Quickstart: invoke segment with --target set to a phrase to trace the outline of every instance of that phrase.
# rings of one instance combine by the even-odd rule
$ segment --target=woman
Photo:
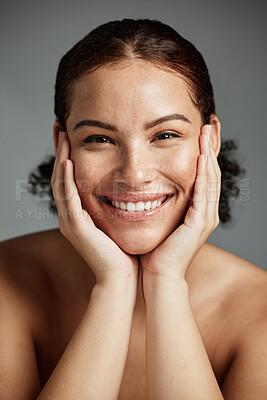
[[[264,399],[267,394],[265,372],[267,365],[266,338],[266,272],[254,264],[205,242],[221,220],[225,222],[231,217],[227,198],[236,188],[233,177],[240,173],[239,166],[226,157],[227,143],[221,152],[220,123],[215,113],[212,87],[204,60],[194,46],[165,24],[148,20],[125,20],[111,22],[98,27],[72,48],[61,60],[56,80],[54,137],[56,159],[38,168],[42,176],[32,175],[33,191],[38,188],[39,180],[53,170],[51,182],[59,219],[59,229],[28,235],[1,243],[1,344],[1,399],[154,399],[206,399]]]

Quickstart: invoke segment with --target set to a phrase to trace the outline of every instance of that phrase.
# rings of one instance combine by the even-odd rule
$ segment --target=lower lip
[[[115,217],[123,219],[129,221],[138,221],[147,219],[155,216],[156,215],[158,216],[162,211],[169,203],[173,195],[166,199],[164,203],[163,203],[158,207],[153,209],[141,211],[133,211],[135,212],[126,211],[119,209],[116,208],[111,205],[110,205],[108,201],[102,200],[102,201],[104,205],[108,210],[108,212],[111,217]]]

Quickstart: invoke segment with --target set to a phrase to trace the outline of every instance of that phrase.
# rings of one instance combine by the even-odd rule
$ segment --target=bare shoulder
[[[240,294],[247,293],[247,294],[252,290],[256,296],[255,290],[256,286],[261,292],[261,294],[265,294],[267,282],[267,272],[264,268],[264,266],[259,266],[237,255],[219,247],[206,243],[204,251],[206,262],[207,260],[207,269],[211,272],[213,269],[213,274],[219,277],[223,285],[229,286],[230,293],[234,288],[237,295],[236,288]]]
[[[20,306],[20,316],[26,320],[32,320],[32,315],[36,314],[34,309],[40,300],[45,288],[48,289],[49,285],[49,279],[47,271],[47,259],[52,255],[45,251],[46,244],[52,239],[50,230],[49,233],[41,232],[29,234],[6,240],[0,243],[0,273],[2,296],[11,296]],[[34,325],[34,320],[30,322]]]
[[[48,230],[50,231],[38,232],[29,234],[6,240],[0,243],[0,274],[2,283],[7,291],[13,292],[13,296],[20,300],[22,304],[26,304],[28,310],[33,311],[33,307],[41,301],[44,293],[48,293],[52,291],[53,284],[53,280],[50,273],[55,265],[59,264],[60,257],[62,265],[62,255],[66,249],[66,245],[57,230]]]
[[[71,245],[63,236],[58,229],[52,229],[28,234],[6,240],[0,243],[0,249],[1,255],[8,263],[10,267],[13,265],[17,268],[28,263],[37,265],[41,268],[44,267],[50,263],[54,263],[62,259],[62,256],[67,252],[71,251]]]
[[[0,243],[0,257],[1,261],[0,265],[1,273],[10,283],[13,282],[18,291],[26,291],[27,287],[38,284],[40,280],[45,280],[47,276],[47,266],[51,260],[55,259],[60,254],[61,246],[57,247],[58,241],[56,229],[48,231],[33,233],[9,239]]]
[[[76,293],[81,288],[85,278],[91,278],[89,268],[65,237],[60,233],[59,229],[55,229],[28,234],[7,240],[0,243],[0,273],[3,284],[25,305],[27,310],[35,319],[37,315],[43,314],[48,310],[53,309],[54,305],[53,300],[69,295]],[[36,320],[32,323],[36,326]]]
[[[267,358],[266,336],[267,326],[267,272],[264,268],[221,248],[208,244],[203,251],[207,264],[205,269],[207,275],[210,271],[214,283],[213,290],[217,290],[219,294],[216,298],[219,304],[218,322],[221,326],[217,349],[219,358],[223,360],[223,355],[228,351],[230,356],[226,374],[221,388],[224,398],[233,398],[243,400],[254,398],[267,398],[267,384],[266,380]]]
[[[256,320],[263,320],[267,319],[267,272],[264,268],[253,263],[237,255],[216,246],[210,244],[206,244],[202,254],[205,254],[206,265],[204,269],[205,273],[209,276],[210,283],[214,282],[213,290],[218,292],[221,305],[222,316],[226,319],[231,317],[231,328],[236,334],[237,341],[241,333],[244,337],[244,330],[246,326],[254,324]]]

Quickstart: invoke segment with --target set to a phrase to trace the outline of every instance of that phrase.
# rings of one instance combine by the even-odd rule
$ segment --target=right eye
[[[110,139],[104,136],[97,135],[93,135],[88,137],[82,142],[85,143],[107,143],[111,142]]]

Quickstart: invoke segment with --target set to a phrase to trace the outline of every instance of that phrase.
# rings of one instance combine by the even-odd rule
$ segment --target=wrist
[[[96,280],[95,286],[93,287],[97,290],[108,292],[113,296],[117,296],[130,297],[136,298],[137,292],[137,287],[138,281],[133,277],[125,279],[124,278],[114,279],[106,279]]]
[[[172,275],[174,276],[169,276],[161,274],[155,274],[148,272],[143,271],[143,290],[148,293],[155,293],[160,289],[172,290],[173,287],[176,291],[178,290],[186,294],[188,293],[188,284],[183,275],[180,276],[176,274]]]
[[[170,268],[166,269],[162,269],[162,273],[160,273],[152,272],[146,269],[143,269],[143,282],[144,284],[148,283],[152,283],[151,282],[156,284],[165,282],[166,284],[171,283],[171,284],[177,282],[177,284],[183,282],[187,283],[186,278],[185,280],[186,271],[179,271],[173,268]]]
[[[103,286],[116,286],[120,287],[133,286],[137,286],[138,278],[138,270],[136,270],[129,272],[126,269],[123,273],[110,270],[111,271],[106,271],[103,273],[102,271],[98,271],[94,272],[96,285],[97,284]]]

